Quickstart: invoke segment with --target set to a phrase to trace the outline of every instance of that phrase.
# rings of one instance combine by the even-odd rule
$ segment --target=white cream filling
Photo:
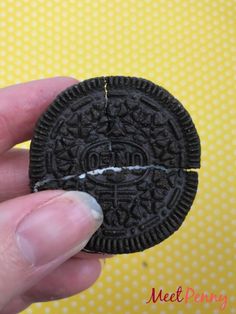
[[[46,179],[36,182],[33,189],[34,192],[38,192],[38,188],[42,186],[47,183],[54,181],[66,181],[73,178],[81,179],[85,179],[87,175],[91,175],[93,176],[100,175],[107,171],[120,172],[121,172],[125,170],[131,170],[129,171],[136,170],[141,170],[156,169],[161,170],[167,172],[180,170],[175,168],[170,168],[168,169],[162,166],[156,165],[149,165],[143,166],[135,165],[135,166],[115,167],[111,167],[101,168],[93,170],[77,175],[77,174],[65,176],[60,178],[51,179],[51,178]]]

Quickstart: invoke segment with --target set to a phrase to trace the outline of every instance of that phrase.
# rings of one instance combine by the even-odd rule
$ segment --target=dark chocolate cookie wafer
[[[198,180],[197,172],[187,170],[200,167],[200,141],[191,117],[181,104],[166,90],[145,79],[132,77],[113,76],[109,77],[100,77],[87,80],[70,87],[59,95],[40,118],[36,126],[30,149],[30,183],[32,192],[49,189],[78,190],[88,192],[96,198],[104,212],[104,222],[86,245],[85,250],[93,252],[115,253],[129,253],[144,250],[164,240],[180,227],[192,204],[197,190]]]

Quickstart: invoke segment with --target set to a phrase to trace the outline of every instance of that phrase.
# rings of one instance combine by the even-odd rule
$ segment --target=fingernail
[[[85,192],[69,191],[62,194],[50,200],[39,207],[23,218],[17,227],[16,232],[16,243],[24,258],[33,265],[37,266],[46,264],[71,251],[72,255],[81,250],[87,243],[92,235],[100,226],[103,220],[103,213],[101,207],[93,197]]]

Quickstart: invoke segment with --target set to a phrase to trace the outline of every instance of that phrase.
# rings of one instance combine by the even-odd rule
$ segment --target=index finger
[[[35,124],[39,117],[50,103],[53,101],[57,94],[66,88],[79,82],[76,79],[68,77],[54,77],[56,78],[43,79],[15,85],[0,89],[0,153],[4,152],[16,144],[30,139],[32,135]]]

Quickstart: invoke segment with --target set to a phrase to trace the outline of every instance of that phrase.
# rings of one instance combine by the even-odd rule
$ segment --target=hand
[[[37,119],[59,92],[78,81],[71,78],[58,77],[50,79],[41,80],[0,89],[0,314],[7,314],[18,313],[33,302],[44,301],[67,297],[86,289],[95,282],[101,271],[101,265],[99,258],[106,257],[100,254],[78,253],[86,244],[91,236],[101,224],[103,219],[102,210],[94,198],[87,193],[74,191],[69,192],[58,190],[46,191],[30,194],[28,178],[28,150],[11,148],[16,144],[30,139]]]

